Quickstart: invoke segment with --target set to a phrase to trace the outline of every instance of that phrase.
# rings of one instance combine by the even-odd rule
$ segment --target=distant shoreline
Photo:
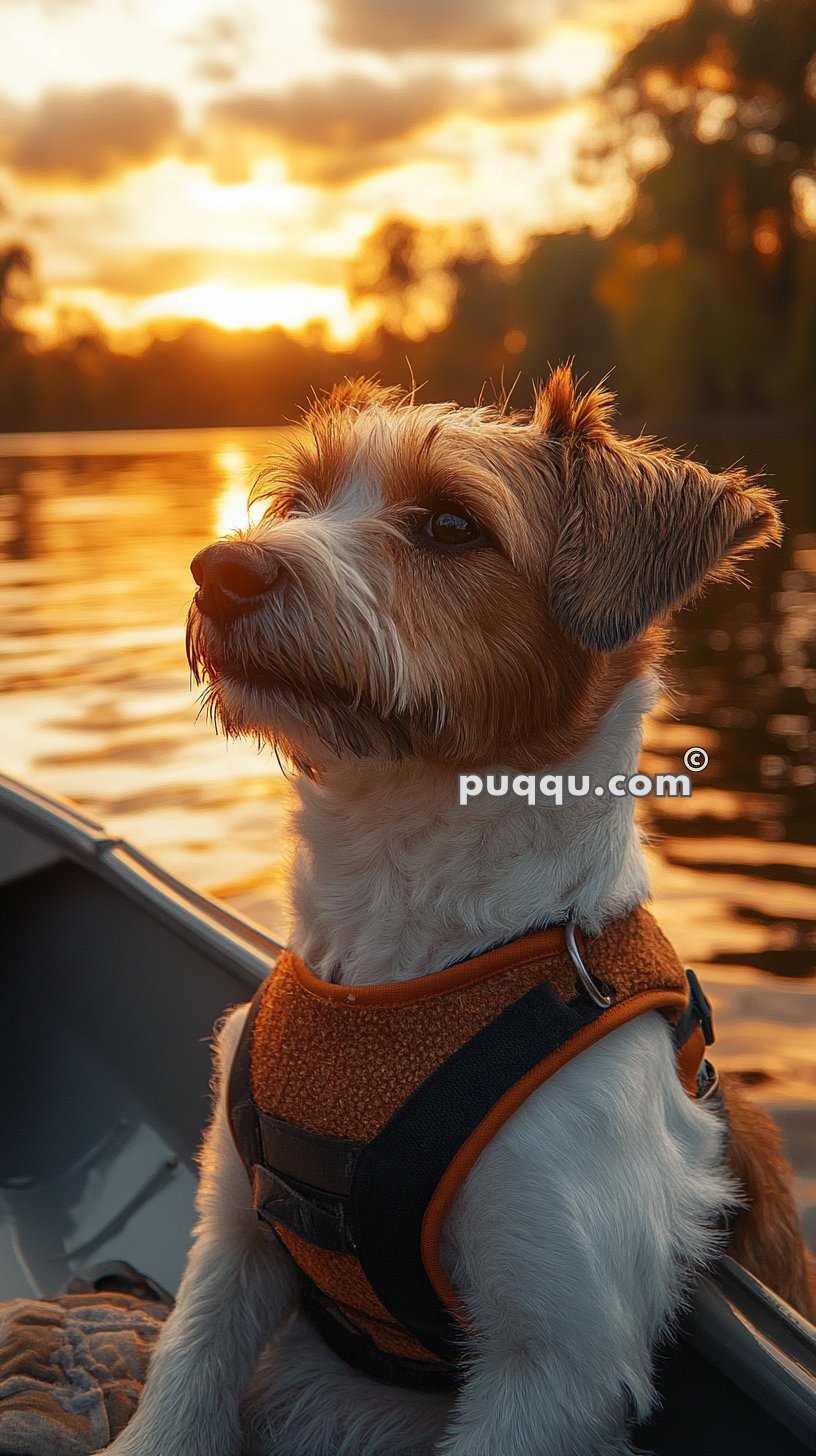
[[[816,436],[816,413],[805,411],[782,413],[771,411],[712,412],[671,415],[651,413],[645,418],[627,412],[620,417],[621,430],[630,435],[644,433],[660,437],[714,429],[719,433],[739,432],[750,437],[788,433]],[[162,437],[166,449],[182,447],[183,438],[234,431],[261,436],[270,431],[290,430],[297,427],[293,420],[273,419],[266,422],[228,421],[216,424],[144,425],[126,424],[74,429],[61,425],[51,425],[38,430],[25,429],[0,431],[0,455],[30,453],[20,447],[24,441],[69,439],[78,445],[83,439],[101,444],[104,437],[132,436],[141,441],[147,436]],[[177,437],[178,444],[171,448],[170,437]]]

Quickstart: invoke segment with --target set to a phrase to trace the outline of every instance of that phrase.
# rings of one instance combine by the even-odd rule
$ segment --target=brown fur
[[[612,397],[600,389],[580,396],[569,369],[557,369],[538,392],[532,412],[488,406],[461,410],[450,404],[416,406],[413,396],[363,380],[348,381],[313,406],[287,457],[261,476],[254,494],[269,501],[267,521],[255,537],[257,550],[275,545],[270,526],[328,510],[347,481],[368,481],[380,499],[359,534],[369,531],[365,570],[405,649],[402,702],[397,703],[372,672],[366,640],[350,626],[336,652],[323,640],[310,651],[311,633],[335,615],[331,585],[297,564],[301,600],[307,599],[313,623],[292,615],[298,604],[281,598],[279,611],[217,633],[199,620],[191,622],[191,656],[215,682],[215,708],[228,731],[242,731],[242,714],[216,685],[241,661],[241,680],[267,700],[276,683],[285,719],[295,719],[295,732],[280,726],[276,741],[303,767],[310,761],[297,739],[300,722],[335,753],[420,757],[474,769],[501,762],[510,767],[562,762],[581,750],[624,685],[656,662],[663,648],[662,618],[749,545],[778,536],[771,494],[737,471],[719,476],[645,440],[624,441],[611,426]],[[490,534],[491,547],[455,554],[417,548],[413,532],[422,512],[440,501],[455,501],[473,513]]]
[[[816,1267],[802,1240],[792,1188],[793,1171],[783,1154],[780,1134],[770,1117],[747,1097],[738,1074],[725,1074],[721,1080],[728,1125],[727,1150],[728,1161],[745,1196],[746,1206],[737,1212],[729,1253],[808,1319],[816,1317]]]

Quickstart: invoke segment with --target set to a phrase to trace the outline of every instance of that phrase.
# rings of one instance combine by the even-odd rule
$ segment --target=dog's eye
[[[437,544],[445,546],[457,546],[470,544],[485,539],[485,533],[481,525],[458,504],[444,504],[433,510],[424,521],[423,532]]]

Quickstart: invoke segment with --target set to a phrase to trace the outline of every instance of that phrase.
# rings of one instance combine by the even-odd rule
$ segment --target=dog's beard
[[[378,757],[397,762],[416,751],[416,735],[403,715],[393,710],[379,710],[360,688],[353,691],[336,680],[320,651],[304,651],[303,644],[292,641],[275,646],[267,642],[261,647],[257,630],[253,630],[251,618],[241,618],[217,630],[193,603],[187,621],[187,656],[195,682],[203,686],[202,709],[227,737],[248,737],[274,748],[302,772],[312,775],[326,754],[333,759]]]

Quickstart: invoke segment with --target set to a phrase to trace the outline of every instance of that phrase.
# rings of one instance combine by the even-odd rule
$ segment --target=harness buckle
[[[718,1075],[715,1068],[708,1060],[704,1059],[697,1078],[696,1102],[719,1105],[722,1100]]]
[[[613,997],[605,992],[603,984],[589,969],[584,962],[577,943],[576,932],[577,928],[574,918],[569,918],[565,926],[565,940],[567,950],[580,982],[587,995],[599,1007],[605,1009],[613,1005]]]
[[[700,984],[695,972],[688,967],[685,972],[689,983],[690,1001],[703,1032],[706,1046],[712,1045],[715,1039],[712,1007]]]

